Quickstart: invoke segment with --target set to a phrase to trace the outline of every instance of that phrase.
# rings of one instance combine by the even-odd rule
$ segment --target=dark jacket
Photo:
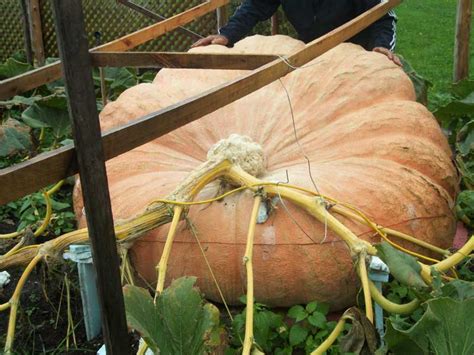
[[[383,0],[245,0],[230,19],[227,25],[221,28],[219,33],[227,37],[231,45],[245,37],[259,21],[264,21],[271,17],[281,4],[288,19],[298,33],[300,39],[306,43],[311,41],[323,35],[356,17],[382,1]],[[396,36],[396,17],[393,10],[366,29],[348,41],[361,45],[369,51],[378,46],[393,50],[395,46]]]

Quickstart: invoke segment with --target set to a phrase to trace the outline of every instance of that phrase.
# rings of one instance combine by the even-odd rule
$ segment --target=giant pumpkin
[[[131,217],[144,209],[152,199],[166,196],[195,168],[206,159],[207,152],[218,141],[233,134],[247,136],[264,148],[265,170],[258,177],[264,181],[285,182],[314,190],[316,186],[321,193],[356,206],[379,224],[392,227],[439,246],[447,247],[451,244],[454,228],[452,208],[456,190],[456,173],[450,158],[450,149],[436,121],[424,106],[417,103],[411,82],[402,70],[382,55],[367,51],[353,44],[342,44],[278,81],[173,132],[107,162],[107,169],[114,215],[117,220]],[[257,225],[254,250],[255,300],[274,306],[285,306],[317,300],[330,303],[335,310],[354,303],[358,284],[348,249],[338,236],[290,202],[279,201],[265,223]],[[245,268],[242,262],[252,202],[252,192],[244,191],[208,205],[190,207],[189,215],[226,300],[234,305],[245,291]],[[243,75],[245,71],[219,70],[162,69],[151,84],[141,84],[127,90],[115,101],[106,106],[100,116],[103,131],[127,123],[133,119],[168,106]],[[215,301],[221,300],[194,236],[182,221],[172,249],[167,275],[167,283],[183,275],[198,276],[198,285],[208,298]],[[161,255],[168,228],[164,226],[137,240],[132,248],[132,259],[137,274],[149,283],[156,283],[156,266]],[[200,52],[277,54],[290,53],[305,46],[302,42],[282,36],[267,37],[255,36],[244,39],[232,48],[217,46],[195,49]],[[378,241],[369,228],[340,218],[354,233],[371,242]],[[228,187],[216,180],[201,192],[197,199],[214,197]],[[81,201],[76,198],[76,209],[79,219],[85,224]],[[285,88],[291,101],[292,113]]]

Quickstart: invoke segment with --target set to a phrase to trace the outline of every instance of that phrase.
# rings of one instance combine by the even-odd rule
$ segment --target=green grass
[[[455,24],[457,4],[457,0],[405,0],[396,10],[398,18],[397,33],[398,38],[396,51],[407,59],[418,72],[433,83],[435,91],[445,88],[451,82],[453,75],[453,59]],[[474,34],[471,30],[470,61],[470,78],[474,78]],[[473,18],[473,30],[474,28],[474,16]]]

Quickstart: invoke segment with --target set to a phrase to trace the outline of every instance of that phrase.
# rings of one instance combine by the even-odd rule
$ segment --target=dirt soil
[[[38,265],[28,279],[23,289],[17,319],[14,344],[14,354],[95,354],[104,342],[101,335],[91,341],[87,341],[86,336],[78,278],[75,264],[63,261],[59,262]],[[22,272],[23,268],[6,269],[10,274],[10,283],[0,290],[0,304],[8,302],[14,291]],[[3,311],[0,317],[0,354],[2,352],[5,342],[8,327],[9,311]],[[74,335],[70,330],[68,335],[68,319],[66,289],[64,279],[64,274],[68,275],[70,287],[70,310]],[[0,255],[5,253],[11,246],[10,242],[0,241]],[[11,226],[0,224],[0,234],[12,232]]]

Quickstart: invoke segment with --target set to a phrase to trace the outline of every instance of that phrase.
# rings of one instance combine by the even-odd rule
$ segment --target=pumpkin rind
[[[311,160],[311,172],[320,192],[361,209],[375,222],[410,234],[441,247],[451,246],[455,223],[452,209],[457,187],[457,175],[450,158],[450,149],[436,121],[426,108],[416,102],[412,84],[400,68],[378,53],[368,52],[353,44],[342,44],[287,76],[195,122],[107,162],[107,168],[114,215],[116,219],[128,218],[142,211],[153,198],[165,197],[195,168],[205,160],[208,149],[219,140],[235,133],[248,136],[264,148],[267,172],[259,178],[265,181],[286,181],[288,175],[290,183],[314,190],[304,155]],[[254,252],[255,296],[257,301],[273,306],[285,306],[317,300],[330,303],[334,310],[354,304],[357,287],[357,280],[348,250],[343,242],[306,213],[288,202],[278,203],[266,223],[257,225]],[[189,214],[227,302],[237,305],[239,296],[245,293],[245,268],[242,262],[253,194],[246,191],[209,205],[191,207]],[[152,84],[141,84],[126,91],[114,102],[107,105],[101,114],[101,126],[106,130],[185,99],[242,75],[245,71],[162,69]],[[171,254],[166,283],[183,275],[198,276],[198,286],[210,300],[221,301],[194,237],[182,221]],[[168,228],[164,226],[137,241],[132,249],[133,263],[138,273],[149,283],[157,282],[155,266],[159,260]],[[211,46],[194,50],[209,52],[282,54],[302,48],[304,43],[282,36],[254,36],[237,43],[234,48]],[[342,221],[358,235],[372,242],[377,241],[369,229],[340,217]],[[203,190],[198,199],[210,198],[218,193],[220,185],[215,181]],[[288,91],[294,113],[294,122],[300,146],[296,143],[290,107],[283,85]],[[78,188],[76,192],[76,213],[83,222]]]

